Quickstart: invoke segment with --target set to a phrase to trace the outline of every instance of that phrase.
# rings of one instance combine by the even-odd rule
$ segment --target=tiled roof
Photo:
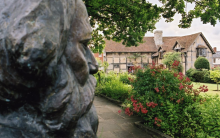
[[[155,44],[154,39],[153,37],[144,37],[143,40],[144,43],[140,43],[139,46],[135,47],[136,46],[129,47],[125,47],[125,45],[124,45],[120,42],[115,42],[111,40],[106,40],[106,44],[105,51],[108,52],[157,52],[157,49]]]
[[[163,42],[164,42],[162,46],[163,50],[165,50],[167,52],[172,52],[173,50],[173,48],[176,42],[180,44],[182,48],[185,48],[181,51],[183,52],[187,51],[190,46],[193,42],[201,33],[198,33],[194,34],[185,36],[177,37],[165,37],[163,38]]]
[[[115,42],[111,40],[106,40],[106,46],[105,51],[108,52],[157,52],[158,50],[156,47],[154,40],[154,37],[144,37],[143,41],[145,42],[138,45],[140,46],[134,47],[135,46],[130,47],[126,47],[120,42]],[[192,35],[172,37],[163,37],[163,45],[161,46],[163,49],[163,51],[169,52],[173,51],[173,48],[176,42],[177,42],[182,46],[180,47],[185,48],[181,51],[183,52],[187,51],[187,50],[194,41],[201,33],[200,31],[200,33],[192,34]]]
[[[216,54],[213,54],[213,58],[220,58],[220,51],[216,51]]]

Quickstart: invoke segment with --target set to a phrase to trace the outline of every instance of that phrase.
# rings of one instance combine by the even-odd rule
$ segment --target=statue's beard
[[[94,93],[96,84],[96,79],[91,75],[89,75],[86,82],[83,86],[77,81],[76,74],[70,67],[69,65],[62,64],[58,67],[60,71],[60,76],[58,77],[54,86],[46,89],[48,90],[40,92],[41,96],[40,106],[39,108],[42,112],[44,115],[43,121],[50,130],[59,130],[73,125],[76,124],[77,120],[86,113],[88,112],[92,105],[94,97]],[[62,60],[63,63],[66,60]]]
[[[13,93],[22,93],[23,96],[19,98],[27,98],[28,102],[25,102],[22,106],[22,104],[16,109],[7,115],[14,117],[18,116],[22,120],[27,121],[22,125],[27,125],[27,127],[35,128],[39,126],[47,131],[51,132],[56,131],[63,131],[71,129],[76,125],[79,118],[80,118],[89,111],[93,103],[95,87],[96,85],[96,79],[91,75],[89,74],[86,82],[82,87],[79,83],[76,78],[74,71],[70,67],[65,61],[65,57],[63,57],[60,64],[57,66],[56,73],[59,74],[53,82],[52,84],[48,83],[48,84],[43,85],[45,81],[43,79],[40,87],[38,84],[39,89],[33,86],[29,92],[26,88],[25,91],[29,93],[26,96],[22,91],[14,89]],[[27,114],[32,114],[32,116],[20,116],[19,114],[20,110],[26,106],[30,107],[35,111],[31,111]],[[9,127],[15,128],[18,127],[13,125]],[[17,100],[15,101],[9,101],[15,104]],[[25,112],[29,112],[29,111],[24,108]],[[6,85],[5,88],[11,90]],[[37,123],[35,124],[31,123],[34,121]],[[1,116],[0,118],[0,124],[1,122]],[[2,120],[5,120],[4,116]],[[38,100],[31,100],[36,99]],[[7,121],[10,122],[10,120]]]

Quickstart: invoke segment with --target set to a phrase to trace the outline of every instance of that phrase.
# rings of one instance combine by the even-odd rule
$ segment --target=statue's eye
[[[85,51],[88,47],[87,48],[88,43],[90,40],[91,39],[87,39],[85,40],[81,40],[80,42],[83,46],[85,49]]]
[[[87,45],[86,45],[83,43],[81,43],[82,46],[84,50],[87,50]]]
[[[82,43],[80,43],[80,49],[85,56],[86,54],[86,50],[87,52],[86,47],[83,43]]]
[[[83,48],[83,52],[85,56],[86,54],[87,49],[88,51],[88,46],[87,46],[89,41],[91,40],[89,39],[85,39],[87,40],[81,40],[80,42]]]

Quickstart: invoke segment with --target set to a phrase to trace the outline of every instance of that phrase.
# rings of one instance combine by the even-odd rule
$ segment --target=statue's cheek
[[[67,61],[72,69],[75,76],[80,85],[83,86],[87,80],[88,79],[89,71],[88,65],[85,57],[85,53],[80,49],[80,43],[74,42],[69,42],[65,50],[65,55],[67,59]]]
[[[21,54],[20,56],[17,60],[18,65],[19,65],[18,69],[19,69],[26,74],[38,74],[44,70],[52,59],[54,58],[54,51],[51,51],[51,53],[47,53],[43,50],[41,50],[33,48],[30,53],[26,55],[27,54]]]
[[[43,70],[45,70],[49,63],[54,59],[55,55],[56,49],[53,43],[48,40],[43,42],[37,39],[38,40],[34,41],[30,38],[26,39],[25,43],[22,44],[24,45],[19,45],[19,51],[16,52],[18,56],[16,60],[15,58],[17,65],[18,63],[18,69],[20,69],[23,73],[27,74],[34,75],[40,74]]]

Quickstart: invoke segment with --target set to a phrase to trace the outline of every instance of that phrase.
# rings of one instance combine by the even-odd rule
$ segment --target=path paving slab
[[[106,120],[108,121],[99,122],[99,125],[98,132],[105,132],[110,131],[111,132],[119,130],[123,130],[118,124],[112,121]]]
[[[134,122],[141,121],[143,120],[139,117],[135,116],[131,116],[125,115],[123,111],[120,107],[104,98],[95,96],[94,104],[96,108],[99,119],[99,126],[97,134],[98,138],[152,138],[152,136],[151,136],[144,131],[138,128],[134,125]],[[122,110],[122,111],[119,115],[118,110]]]
[[[116,136],[111,132],[109,131],[106,132],[98,133],[97,137],[98,135],[98,138],[119,138]]]

